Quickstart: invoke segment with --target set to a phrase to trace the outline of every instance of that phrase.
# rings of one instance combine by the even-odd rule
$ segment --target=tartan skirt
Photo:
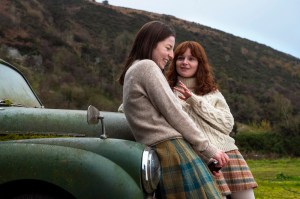
[[[168,198],[181,199],[217,199],[222,197],[214,178],[204,163],[194,151],[190,145],[183,139],[179,138],[165,141],[154,146],[153,147],[156,151],[160,161],[161,165],[161,177],[159,186],[156,197],[164,199]]]
[[[241,154],[238,150],[232,150],[225,153],[229,156],[229,160],[228,162],[220,171],[220,176],[214,176],[216,180],[220,190],[221,191],[223,195],[230,195],[232,191],[233,192],[243,191],[244,190],[256,188],[258,186],[254,179],[254,178],[245,160]]]

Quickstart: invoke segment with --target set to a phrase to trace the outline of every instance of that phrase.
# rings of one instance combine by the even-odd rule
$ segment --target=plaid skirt
[[[222,198],[222,196],[214,179],[214,178],[204,163],[194,151],[188,143],[182,139],[171,139],[158,144],[153,147],[156,151],[160,160],[161,166],[161,177],[159,187],[157,193],[156,198],[160,198],[189,199],[215,199]]]
[[[254,179],[254,178],[245,160],[241,154],[238,150],[232,150],[234,151],[229,151],[225,153],[229,156],[229,161],[220,171],[221,176],[215,176],[215,178],[219,187],[219,188],[223,195],[230,195],[232,191],[233,192],[242,191],[244,190],[256,188],[258,186]]]

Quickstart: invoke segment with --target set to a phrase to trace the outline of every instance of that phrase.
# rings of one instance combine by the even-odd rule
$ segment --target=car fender
[[[105,157],[118,165],[131,176],[135,180],[137,184],[141,184],[141,178],[140,165],[143,152],[146,146],[140,143],[120,139],[116,139],[108,138],[110,139],[90,138],[78,138],[70,137],[68,138],[52,138],[30,139],[19,140],[5,141],[11,143],[25,143],[38,144],[55,145],[81,149],[95,153],[101,156]]]
[[[118,165],[106,158],[98,154],[86,150],[63,146],[28,143],[9,143],[2,142],[0,145],[0,185],[18,180],[30,179],[44,181],[55,185],[65,190],[70,193],[76,198],[116,198],[143,198],[143,191],[133,178]]]

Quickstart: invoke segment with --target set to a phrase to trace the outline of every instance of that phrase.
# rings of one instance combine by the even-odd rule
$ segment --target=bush
[[[300,156],[299,146],[300,142],[300,136],[285,136],[281,134],[276,133],[264,132],[266,133],[259,132],[255,133],[251,133],[247,132],[249,133],[239,133],[234,136],[237,145],[242,153],[251,153],[253,152],[267,154],[274,154],[293,156]]]

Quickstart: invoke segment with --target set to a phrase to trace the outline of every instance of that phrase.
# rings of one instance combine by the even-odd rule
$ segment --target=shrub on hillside
[[[249,133],[239,133],[234,136],[236,143],[240,150],[244,153],[253,153],[253,152],[265,154],[277,154],[285,156],[300,156],[299,146],[300,142],[300,136],[285,136],[282,134],[277,133],[273,132],[272,133],[268,132],[262,133],[264,132],[251,133],[247,132]]]

